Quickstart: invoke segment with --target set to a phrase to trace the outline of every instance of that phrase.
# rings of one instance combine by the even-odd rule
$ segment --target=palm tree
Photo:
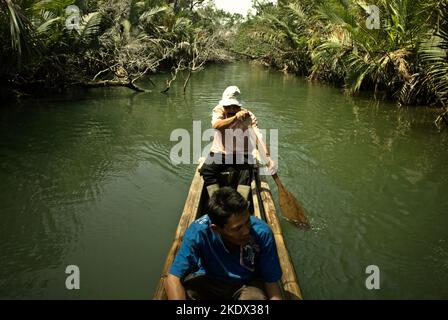
[[[26,14],[33,5],[33,1],[24,1],[0,0],[0,33],[4,39],[10,38],[9,46],[3,47],[2,52],[2,57],[8,57],[12,51],[18,63],[20,63],[23,54],[26,53],[31,54],[35,53],[38,46],[38,42],[35,33],[35,28]]]
[[[365,13],[366,5],[361,1],[354,1],[351,6],[344,2],[342,6],[344,7],[343,14],[338,14],[334,8],[327,4],[321,5],[319,9],[320,16],[330,23],[327,39],[314,51],[313,61],[315,66],[313,72],[319,74],[326,73],[330,66],[330,73],[336,74],[335,78],[342,77],[346,88],[349,93],[356,93],[363,87],[372,88],[376,91],[382,89],[392,95],[402,88],[405,83],[410,80],[410,75],[415,64],[415,55],[417,47],[417,40],[427,28],[422,22],[421,11],[423,1],[398,0],[386,1],[381,0],[376,4],[380,7],[385,24],[378,30],[369,30],[365,25]]]
[[[403,104],[409,104],[418,102],[422,102],[420,97],[424,97],[428,100],[424,102],[433,102],[448,108],[448,2],[444,1],[440,1],[435,7],[436,11],[434,29],[429,32],[426,39],[422,41],[418,52],[420,65],[418,71],[413,75],[412,79],[407,86],[405,86],[401,92],[400,99]]]
[[[261,58],[267,63],[283,70],[300,74],[307,75],[311,66],[309,43],[312,43],[311,38],[313,34],[311,26],[314,24],[313,17],[306,12],[301,5],[295,2],[291,2],[278,7],[270,6],[263,6],[260,14],[251,21],[244,24],[240,30],[239,35],[240,41],[235,44],[234,49],[242,53]],[[246,46],[249,42],[250,46]]]

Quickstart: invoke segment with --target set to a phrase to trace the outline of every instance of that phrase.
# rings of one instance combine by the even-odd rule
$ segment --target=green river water
[[[0,299],[146,299],[151,298],[177,225],[196,165],[173,165],[170,161],[170,150],[177,142],[170,141],[170,133],[178,127],[192,132],[193,120],[202,120],[202,130],[209,128],[211,111],[228,85],[239,85],[247,107],[257,115],[260,128],[278,129],[279,174],[283,182],[303,204],[314,228],[308,231],[300,230],[281,220],[286,242],[295,265],[301,288],[305,299],[385,299],[448,298],[448,133],[438,131],[433,124],[436,112],[427,108],[397,108],[394,104],[344,96],[338,89],[309,83],[301,79],[245,63],[209,66],[206,71],[194,74],[186,94],[182,94],[182,76],[166,95],[158,93],[167,76],[159,75],[152,78],[159,86],[153,93],[137,94],[126,88],[109,88],[75,91],[25,100],[22,105],[3,105],[0,117]],[[65,269],[69,264],[80,267],[80,290],[67,290]],[[380,271],[380,290],[368,290],[365,285],[368,265],[377,265]],[[276,190],[271,180],[275,199]]]

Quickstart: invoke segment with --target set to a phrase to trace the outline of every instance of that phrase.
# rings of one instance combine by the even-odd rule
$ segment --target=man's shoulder
[[[210,237],[210,225],[208,217],[204,216],[200,218],[191,223],[190,225],[185,232],[184,236],[183,237],[184,241],[185,241],[191,244],[195,244],[200,245],[198,244],[203,243],[204,239]]]
[[[215,112],[223,113],[224,111],[224,107],[221,105],[216,105],[213,109],[212,111]]]
[[[210,228],[210,223],[211,225],[210,218],[207,216],[209,215],[205,215],[192,222],[187,231],[192,234],[204,232]]]
[[[268,237],[272,235],[272,231],[270,227],[267,223],[260,219],[254,216],[251,216],[251,223],[252,227],[256,233],[257,235],[266,237],[267,235]]]
[[[197,219],[193,222],[193,225],[195,225],[200,228],[208,228],[211,222],[209,216],[206,214]]]

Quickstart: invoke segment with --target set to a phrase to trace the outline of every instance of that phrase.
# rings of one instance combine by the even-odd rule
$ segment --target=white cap
[[[242,103],[240,99],[240,91],[238,87],[236,86],[230,86],[225,89],[225,90],[222,95],[222,99],[219,101],[219,105],[226,106],[233,105],[242,106]]]

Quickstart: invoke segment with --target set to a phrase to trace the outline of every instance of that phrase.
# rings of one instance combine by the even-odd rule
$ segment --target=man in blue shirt
[[[272,232],[267,224],[249,213],[247,201],[235,190],[229,187],[224,187],[215,192],[210,200],[209,207],[209,214],[202,217],[192,223],[185,233],[182,245],[173,263],[165,280],[165,288],[169,299],[237,299],[242,300],[281,299],[281,292],[277,282],[281,278],[282,274],[275,242]]]

